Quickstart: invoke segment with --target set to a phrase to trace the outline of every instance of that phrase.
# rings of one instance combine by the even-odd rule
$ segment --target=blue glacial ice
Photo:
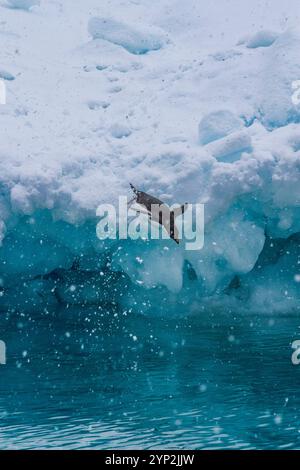
[[[148,1],[133,2],[125,7],[120,1],[113,18],[109,0],[101,2],[101,14],[97,0],[90,0],[74,9],[70,0],[62,3],[42,2],[29,13],[0,6],[4,19],[0,31],[4,50],[0,70],[7,70],[16,79],[7,81],[7,104],[0,107],[0,310],[41,310],[57,305],[110,305],[114,308],[152,315],[170,315],[198,312],[207,305],[259,312],[300,310],[300,106],[292,102],[293,82],[300,79],[300,31],[295,19],[300,6],[296,0],[288,3],[294,13],[287,20],[280,2],[275,2],[262,31],[251,15],[257,1],[235,13],[240,8],[234,0],[221,3],[229,12],[218,24],[211,8],[192,0],[190,12],[178,0],[174,8],[165,0],[161,4],[164,14]],[[171,202],[201,202],[205,204],[205,243],[202,251],[190,252],[170,241],[99,241],[96,236],[96,208],[101,203],[116,203],[119,195],[129,195],[129,182]],[[39,2],[10,2],[12,4],[32,5]],[[20,14],[24,28],[25,34],[19,29]]]

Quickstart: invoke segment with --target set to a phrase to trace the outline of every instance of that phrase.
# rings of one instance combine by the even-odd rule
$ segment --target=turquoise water
[[[300,366],[291,364],[292,341],[300,338],[300,321],[295,317],[241,315],[237,313],[208,312],[180,319],[161,319],[121,314],[103,309],[62,308],[56,311],[39,315],[0,314],[0,338],[7,343],[7,364],[0,367],[0,449],[39,449],[44,448],[91,449],[160,449],[259,449],[300,448]]]

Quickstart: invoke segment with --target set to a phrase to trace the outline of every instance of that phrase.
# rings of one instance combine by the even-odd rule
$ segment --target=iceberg
[[[179,1],[174,9],[164,0],[157,6],[143,0],[126,7],[119,0],[113,16],[109,0],[103,0],[99,17],[99,1],[89,0],[74,9],[72,0],[65,0],[61,6],[54,2],[43,2],[29,14],[16,9],[29,9],[40,2],[9,2],[13,8],[0,7],[4,19],[0,31],[4,51],[0,75],[6,81],[7,101],[0,108],[0,307],[1,312],[47,310],[61,304],[87,306],[110,305],[111,311],[136,312],[147,315],[182,315],[198,313],[207,305],[253,312],[288,312],[300,310],[300,105],[293,100],[294,82],[300,79],[300,31],[296,19],[300,2],[288,1],[293,14],[287,22],[278,1],[270,13],[262,30],[253,22],[252,11],[263,3],[256,0],[239,12],[240,25],[234,21],[237,2],[221,0],[217,7],[227,9],[227,16],[220,15],[217,29],[211,6],[192,0],[189,12]],[[119,196],[129,196],[129,181],[171,203],[201,203],[205,205],[205,241],[203,250],[189,251],[169,240],[98,240],[96,233],[97,220],[96,211],[99,204],[116,204]],[[19,14],[23,16],[24,32],[19,29]]]

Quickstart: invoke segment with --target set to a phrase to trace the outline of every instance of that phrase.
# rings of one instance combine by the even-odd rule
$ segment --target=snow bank
[[[225,110],[220,110],[204,116],[199,124],[199,140],[201,144],[206,144],[215,140],[219,139],[228,135],[234,131],[242,128],[243,124],[242,120],[229,111]]]
[[[262,30],[247,38],[239,42],[241,44],[245,44],[247,48],[254,49],[261,47],[269,47],[275,42],[279,35],[277,33],[270,31]]]
[[[36,6],[40,4],[40,0],[6,0],[7,4],[12,8],[16,9],[29,10],[34,6]]]
[[[89,304],[109,303],[127,313],[133,309],[148,314],[198,313],[205,304],[269,311],[299,311],[300,155],[300,107],[292,101],[293,82],[300,79],[299,49],[300,35],[295,19],[299,13],[299,1],[289,0],[286,5],[274,0],[271,12],[266,1],[254,1],[248,6],[234,0],[219,0],[217,8],[191,0],[189,7],[178,1],[163,0],[159,5],[143,0],[137,2],[103,1],[90,0],[76,3],[66,0],[62,2],[44,2],[29,15],[0,5],[2,20],[0,31],[3,47],[0,68],[7,90],[7,104],[0,107],[0,310],[46,308],[60,303]],[[190,253],[170,240],[152,241],[100,242],[96,236],[96,209],[100,203],[116,203],[119,195],[130,195],[129,182],[170,202],[205,202],[206,228],[204,250]],[[248,38],[244,46],[236,42],[246,33]],[[265,31],[277,31],[276,37]]]
[[[135,28],[112,19],[95,17],[90,19],[88,27],[89,32],[93,39],[103,39],[117,45],[122,47],[132,54],[146,54],[147,52],[161,49],[166,41],[163,34],[155,33],[149,29],[149,31],[140,31]]]

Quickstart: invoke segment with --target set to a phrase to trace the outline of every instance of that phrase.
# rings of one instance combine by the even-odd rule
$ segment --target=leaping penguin
[[[130,183],[130,187],[131,187],[135,195],[129,202],[127,207],[131,207],[132,203],[136,203],[144,207],[146,211],[136,210],[140,213],[145,213],[151,220],[158,223],[164,227],[171,238],[179,245],[179,233],[175,223],[176,218],[184,213],[188,206],[188,203],[186,203],[177,208],[170,210],[168,206],[164,202],[157,198],[144,192],[137,189]],[[154,211],[152,206],[154,206],[156,210]]]

